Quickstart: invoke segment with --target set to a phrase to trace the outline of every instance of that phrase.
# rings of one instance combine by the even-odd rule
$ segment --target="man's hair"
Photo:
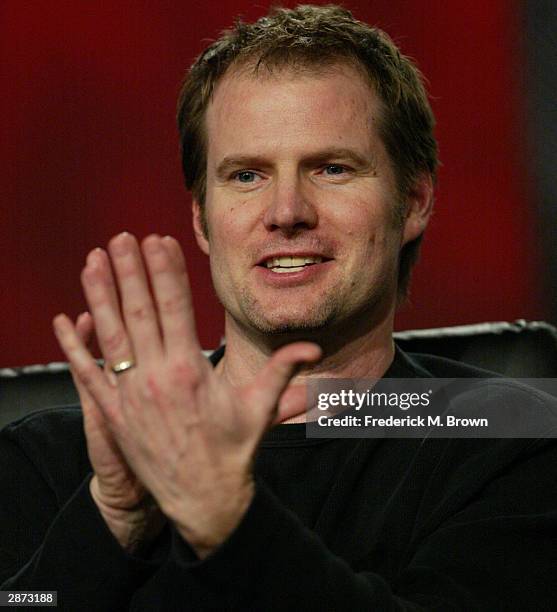
[[[400,203],[392,213],[400,225],[404,218],[406,197],[420,174],[428,173],[435,179],[438,162],[436,141],[433,134],[435,122],[419,70],[410,59],[402,54],[386,33],[355,19],[349,11],[334,5],[319,6],[301,5],[294,9],[273,8],[268,15],[249,25],[238,20],[233,29],[227,30],[198,57],[187,74],[180,93],[177,117],[181,143],[183,171],[187,188],[191,190],[203,212],[204,230],[207,234],[204,209],[206,193],[207,138],[204,120],[209,102],[217,84],[230,67],[239,68],[252,67],[255,76],[262,68],[271,71],[285,68],[297,71],[320,70],[344,64],[352,65],[369,81],[381,102],[381,114],[378,124],[379,132],[393,165],[396,177]],[[421,236],[402,247],[399,260],[398,291],[399,299],[406,297],[412,268],[418,257]]]

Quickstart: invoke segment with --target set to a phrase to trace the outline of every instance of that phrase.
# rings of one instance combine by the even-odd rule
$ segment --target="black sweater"
[[[151,550],[140,558],[126,554],[111,535],[89,494],[90,469],[78,406],[39,412],[5,428],[0,435],[0,590],[58,590],[58,609],[80,611],[284,610],[376,611],[405,610],[551,610],[557,607],[557,446],[554,440],[470,439],[305,439],[305,425],[280,425],[268,433],[262,442],[255,468],[257,494],[242,521],[225,543],[202,562],[171,526],[167,526]],[[435,376],[439,378],[481,376],[481,372],[438,358],[397,353],[387,377]]]

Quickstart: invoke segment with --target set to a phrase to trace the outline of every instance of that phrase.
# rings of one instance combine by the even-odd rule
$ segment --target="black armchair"
[[[548,323],[519,320],[512,323],[505,322],[489,323],[399,332],[394,335],[400,347],[405,351],[437,355],[467,363],[511,377],[530,378],[557,378],[557,329]],[[31,412],[41,409],[75,403],[79,401],[66,363],[49,363],[51,364],[0,369],[0,427]]]

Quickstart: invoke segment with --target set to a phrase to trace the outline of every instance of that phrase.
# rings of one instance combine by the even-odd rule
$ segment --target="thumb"
[[[322,355],[322,349],[316,344],[308,342],[296,342],[283,347],[275,352],[260,372],[252,392],[252,396],[262,409],[273,414],[276,412],[281,395],[302,364],[318,362]]]

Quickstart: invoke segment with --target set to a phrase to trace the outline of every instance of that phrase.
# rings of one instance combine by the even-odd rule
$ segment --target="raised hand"
[[[71,374],[79,395],[82,411],[89,458],[95,473],[90,485],[91,494],[111,531],[124,548],[133,553],[141,545],[146,544],[160,532],[165,520],[152,497],[135,475],[119,449],[101,409],[72,365]],[[76,319],[75,332],[81,344],[89,347],[94,332],[94,323],[90,313],[83,313]],[[105,378],[112,386],[116,387],[114,374],[105,366]],[[63,320],[56,327],[60,334],[64,332],[67,322]],[[66,342],[75,341],[76,337],[66,336]],[[118,392],[115,387],[113,393],[117,400]]]
[[[255,379],[245,387],[233,387],[216,374],[203,356],[197,339],[190,291],[185,264],[179,245],[174,239],[151,236],[143,241],[141,249],[132,235],[122,233],[110,242],[108,254],[98,248],[89,255],[82,280],[104,359],[113,367],[129,361],[135,365],[118,375],[116,386],[99,370],[76,329],[67,317],[60,315],[54,321],[58,338],[77,377],[101,411],[106,425],[125,461],[138,480],[153,496],[163,513],[175,523],[179,531],[203,557],[223,541],[240,521],[253,496],[252,462],[261,437],[273,421],[281,394],[294,374],[297,364],[319,360],[321,350],[314,344],[299,342],[283,347],[272,356]]]

